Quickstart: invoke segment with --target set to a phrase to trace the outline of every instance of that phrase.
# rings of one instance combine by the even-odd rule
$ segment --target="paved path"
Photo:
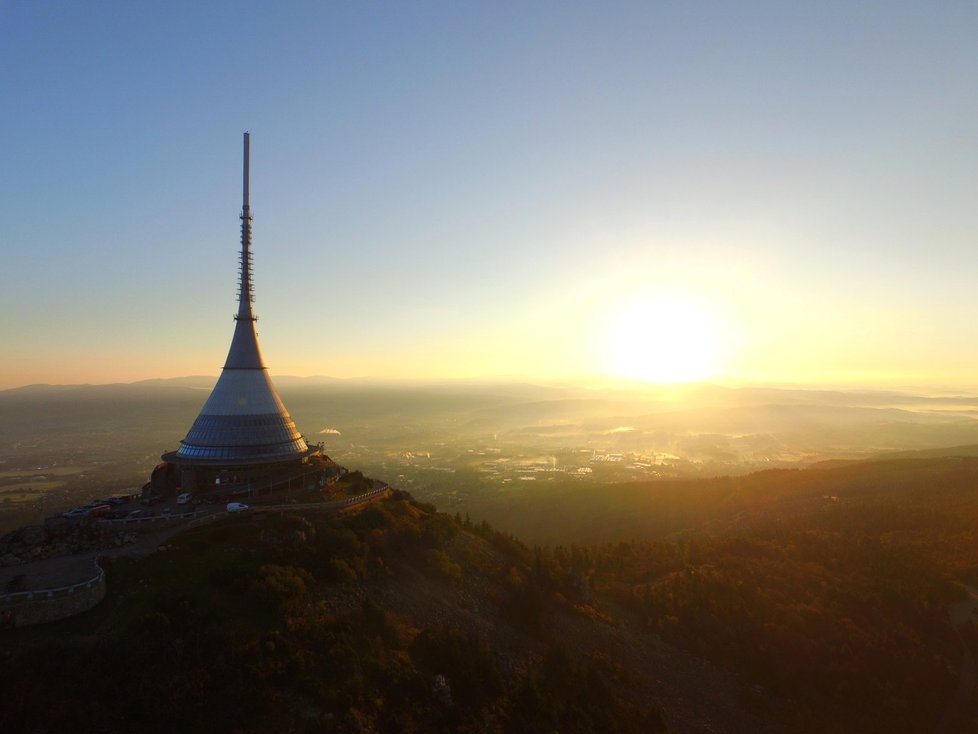
[[[93,575],[93,560],[96,554],[87,553],[77,555],[52,558],[25,564],[0,568],[0,594],[5,593],[11,580],[20,576],[24,577],[23,590],[38,590],[64,587],[90,579]]]
[[[34,591],[64,587],[90,580],[93,575],[94,560],[101,557],[136,556],[150,554],[169,538],[185,529],[185,525],[181,524],[141,535],[136,543],[99,551],[90,551],[73,555],[56,557],[30,563],[0,568],[0,595],[5,592],[10,581],[19,576],[24,576],[23,589]]]

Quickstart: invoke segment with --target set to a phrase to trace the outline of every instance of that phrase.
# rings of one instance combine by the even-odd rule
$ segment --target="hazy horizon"
[[[372,375],[340,376],[324,374],[297,375],[293,374],[276,374],[270,370],[270,377],[276,385],[297,382],[322,382],[356,384],[369,384],[425,387],[434,385],[479,386],[531,384],[547,387],[564,387],[578,389],[617,390],[641,393],[680,395],[685,392],[711,388],[736,390],[747,389],[794,390],[816,392],[823,391],[853,393],[911,393],[922,396],[978,395],[978,383],[952,383],[940,381],[926,382],[910,382],[897,379],[875,382],[766,382],[717,378],[693,382],[659,383],[602,375],[581,375],[552,377],[528,375],[491,375],[456,377],[405,377]],[[200,389],[211,389],[206,383],[215,383],[219,377],[220,370],[210,374],[187,374],[171,376],[144,377],[127,381],[83,382],[33,382],[21,384],[0,385],[0,393],[25,389],[46,387],[57,388],[130,386],[151,383],[201,381]]]

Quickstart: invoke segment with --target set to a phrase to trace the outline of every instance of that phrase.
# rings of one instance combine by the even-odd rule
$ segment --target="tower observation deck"
[[[319,449],[309,447],[290,416],[270,378],[259,347],[255,326],[257,319],[253,311],[253,299],[249,179],[250,133],[244,132],[243,203],[241,217],[241,243],[238,306],[232,340],[222,372],[210,395],[177,451],[162,454],[163,463],[180,467],[181,480],[179,484],[184,489],[198,489],[203,482],[220,484],[221,472],[248,473],[248,468],[269,470],[270,466],[290,462],[298,464],[319,453]]]

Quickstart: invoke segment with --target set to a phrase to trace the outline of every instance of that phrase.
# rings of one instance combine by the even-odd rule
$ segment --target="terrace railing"
[[[51,588],[29,590],[0,594],[0,604],[12,604],[21,601],[39,599],[50,599],[63,596],[67,596],[92,587],[104,582],[106,574],[99,564],[96,558],[94,562],[96,574],[89,579],[70,585]]]

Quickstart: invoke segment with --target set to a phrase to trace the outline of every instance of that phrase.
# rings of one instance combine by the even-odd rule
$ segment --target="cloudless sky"
[[[272,374],[405,377],[568,376],[608,372],[608,336],[630,308],[663,292],[700,310],[711,321],[699,338],[717,344],[716,379],[804,382],[978,382],[978,52],[978,6],[973,2],[289,2],[0,2],[0,388],[36,383],[109,382],[219,372],[230,340],[235,304],[242,131],[251,130],[256,304],[262,346]],[[670,307],[643,313],[634,338],[666,350]]]

